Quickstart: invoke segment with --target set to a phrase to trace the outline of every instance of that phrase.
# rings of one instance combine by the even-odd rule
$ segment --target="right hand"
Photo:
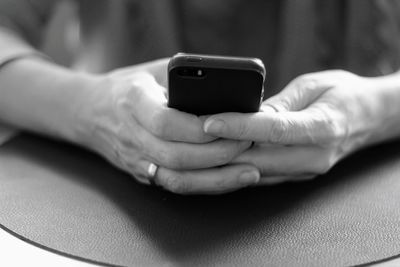
[[[217,139],[204,133],[202,129],[203,122],[202,118],[167,107],[166,77],[168,60],[164,59],[132,67],[123,68],[104,75],[99,76],[96,83],[84,101],[83,107],[79,111],[80,121],[84,122],[81,128],[81,134],[84,145],[96,151],[115,165],[131,174],[140,182],[147,183],[147,168],[151,162],[159,166],[154,182],[170,191],[183,194],[194,193],[218,193],[232,191],[258,182],[259,173],[256,167],[248,164],[225,165],[251,146],[251,142],[222,139]]]

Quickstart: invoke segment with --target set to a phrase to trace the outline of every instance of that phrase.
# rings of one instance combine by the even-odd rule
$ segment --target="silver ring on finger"
[[[158,168],[158,166],[156,164],[152,163],[150,163],[147,169],[147,176],[151,184],[151,185],[155,185],[155,178]]]

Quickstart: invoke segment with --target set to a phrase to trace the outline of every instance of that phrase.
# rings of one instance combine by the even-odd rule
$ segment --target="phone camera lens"
[[[196,73],[196,77],[201,78],[205,76],[206,75],[206,71],[205,73],[204,69],[197,69],[195,75]]]

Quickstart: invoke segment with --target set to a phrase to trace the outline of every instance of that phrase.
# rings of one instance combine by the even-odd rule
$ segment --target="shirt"
[[[100,0],[78,0],[70,2],[75,4],[80,24],[80,45],[74,56],[76,60],[74,65],[95,72],[101,72],[162,57],[168,57],[180,51],[187,52],[258,57],[262,59],[267,68],[266,95],[271,95],[282,89],[290,80],[303,73],[335,68],[345,69],[361,75],[372,76],[388,74],[398,70],[400,59],[400,1],[392,0],[268,0],[255,0],[251,1],[239,0],[163,0],[128,0],[122,1]],[[0,0],[0,25],[16,32],[34,48],[40,47],[49,24],[58,5],[64,1],[46,0]],[[0,39],[0,61],[27,51],[33,48],[23,45],[5,48]],[[8,33],[7,38],[19,38]]]

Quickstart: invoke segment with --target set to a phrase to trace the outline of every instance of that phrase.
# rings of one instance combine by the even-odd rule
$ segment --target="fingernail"
[[[204,132],[209,133],[218,133],[222,131],[225,126],[225,122],[221,120],[217,119],[209,119],[211,120],[207,120],[204,125]]]
[[[260,175],[258,171],[247,171],[249,172],[245,172],[240,175],[239,178],[240,183],[244,185],[250,185],[258,183],[259,179],[260,179]]]

